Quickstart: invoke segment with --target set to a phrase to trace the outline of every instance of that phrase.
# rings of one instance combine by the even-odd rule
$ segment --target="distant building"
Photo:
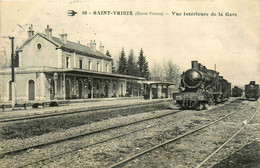
[[[49,100],[58,99],[87,99],[105,97],[136,96],[142,96],[143,92],[143,85],[141,81],[146,80],[143,78],[125,75],[113,74],[112,71],[112,58],[104,54],[104,47],[101,43],[97,49],[95,40],[91,41],[88,47],[79,43],[68,41],[66,33],[60,34],[60,38],[52,36],[52,30],[48,25],[45,30],[45,34],[39,33],[34,34],[33,26],[30,26],[28,33],[28,39],[18,48],[19,52],[19,63],[15,70],[16,92],[16,97],[17,101]],[[12,101],[11,76],[11,68],[7,68],[0,71],[1,87],[0,98],[1,102]]]

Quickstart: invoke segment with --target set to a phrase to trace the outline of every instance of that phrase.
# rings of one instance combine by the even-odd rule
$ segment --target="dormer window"
[[[41,43],[37,43],[36,47],[39,51],[42,47],[42,44]]]

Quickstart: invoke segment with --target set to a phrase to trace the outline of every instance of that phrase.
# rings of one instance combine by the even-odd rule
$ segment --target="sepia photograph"
[[[260,89],[260,0],[238,0],[234,1],[218,0],[76,0],[1,0],[0,5],[0,148],[0,166],[4,168],[42,167],[55,168],[105,168],[260,168]]]

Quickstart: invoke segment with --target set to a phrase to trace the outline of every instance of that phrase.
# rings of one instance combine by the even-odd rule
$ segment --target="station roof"
[[[53,37],[49,38],[45,34],[37,32],[37,33],[33,35],[33,36],[29,38],[23,43],[19,46],[17,50],[21,50],[22,52],[22,48],[33,39],[37,36],[39,36],[43,38],[51,43],[55,45],[56,48],[60,48],[66,51],[66,50],[71,52],[75,52],[79,54],[86,55],[92,57],[102,58],[108,60],[112,60],[112,58],[108,56],[97,50],[94,50],[96,51],[91,50],[89,46],[74,42],[67,40],[66,44],[62,42],[60,38],[52,36]]]
[[[68,69],[64,71],[64,70],[60,72],[64,72],[76,74],[85,74],[96,75],[101,76],[114,77],[121,78],[130,79],[141,80],[145,80],[145,78],[133,76],[128,75],[124,75],[120,74],[112,73],[97,71],[85,70],[81,69],[77,69],[73,68],[74,69]]]
[[[137,80],[141,81],[146,79],[145,78],[133,76],[127,75],[118,74],[106,72],[97,71],[80,69],[76,68],[69,68],[65,69],[48,67],[30,67],[26,68],[15,68],[15,74],[19,74],[38,73],[42,73],[40,72],[49,73],[67,73],[77,75],[92,75],[109,77],[120,78]],[[0,75],[7,75],[11,74],[11,68],[5,68],[7,69],[3,69],[0,71]]]
[[[90,47],[85,45],[74,42],[68,40],[66,44],[61,41],[60,38],[54,37],[52,37],[52,40],[59,44],[59,48],[60,47],[65,50],[68,49],[66,50],[71,50],[82,54],[85,55],[95,56],[98,57],[110,60],[112,60],[112,58],[108,56],[97,50],[94,51],[90,49]]]

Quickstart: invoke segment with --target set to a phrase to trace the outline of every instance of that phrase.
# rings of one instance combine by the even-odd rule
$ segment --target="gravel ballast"
[[[63,151],[69,150],[97,142],[113,136],[123,134],[138,129],[147,128],[129,135],[97,145],[80,149],[63,155],[59,157],[55,157],[39,164],[31,165],[34,167],[106,167],[136,153],[184,133],[191,129],[194,129],[199,127],[229,113],[232,109],[243,110],[242,106],[247,104],[247,102],[241,101],[242,102],[229,104],[228,107],[219,105],[219,108],[215,108],[208,111],[183,111],[167,117],[163,117],[152,121],[148,121],[120,129],[106,132],[101,134],[93,135],[79,139],[49,146],[45,148],[35,149],[16,155],[11,155],[1,159],[0,164],[9,167],[12,165],[12,167],[20,166],[26,163],[46,157],[55,155]],[[230,133],[237,125],[235,121],[249,114],[240,115],[240,113],[234,115],[234,122],[232,119],[222,122],[206,131],[202,131],[190,139],[177,141],[174,145],[172,144],[167,145],[161,149],[156,150],[126,164],[125,167],[193,167],[204,157],[208,154],[208,151],[214,149],[225,140],[225,135]],[[1,150],[4,151],[17,148],[21,145],[43,142],[66,136],[74,135],[78,133],[126,122],[137,120],[141,118],[149,117],[172,111],[173,110],[163,110],[144,113],[127,116],[120,116],[118,117],[65,130],[29,138],[23,140],[17,139],[7,141],[1,146]],[[249,108],[254,109],[256,105],[253,101],[245,107],[249,112]],[[233,149],[235,150],[239,148],[234,146]],[[218,160],[211,163],[216,164]],[[221,136],[216,138],[216,134]],[[226,111],[220,111],[221,108]]]
[[[165,102],[154,102],[154,104],[148,104],[136,105],[128,107],[124,107],[117,109],[112,108],[104,110],[96,110],[70,114],[44,118],[40,118],[21,121],[11,122],[5,123],[1,123],[0,130],[0,140],[17,139],[17,138],[22,139],[45,134],[51,132],[68,129],[72,127],[75,127],[100,121],[112,118],[119,116],[133,115],[139,113],[151,111],[168,108],[170,102],[163,101]]]

